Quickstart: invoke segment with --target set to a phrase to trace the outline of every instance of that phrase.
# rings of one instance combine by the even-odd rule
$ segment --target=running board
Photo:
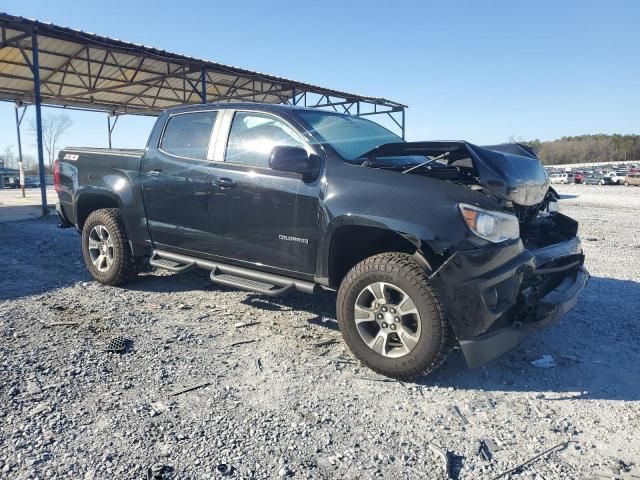
[[[152,266],[169,270],[175,272],[182,272],[195,267],[211,271],[210,278],[215,283],[227,286],[256,292],[270,296],[279,296],[295,290],[307,293],[314,293],[317,285],[311,282],[236,266],[197,258],[160,250],[154,250],[150,260]]]
[[[195,262],[182,263],[162,258],[155,250],[149,260],[149,264],[154,267],[168,270],[177,273],[183,272],[189,270],[195,266]]]

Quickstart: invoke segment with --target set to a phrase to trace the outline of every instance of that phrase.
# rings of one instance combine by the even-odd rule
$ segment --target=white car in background
[[[607,183],[615,185],[619,185],[623,184],[624,180],[624,176],[619,176],[615,171],[612,171],[608,172],[603,172],[603,177],[605,178],[605,182],[608,179]]]
[[[566,173],[553,173],[549,175],[551,183],[554,184],[566,184],[570,183],[569,175]]]

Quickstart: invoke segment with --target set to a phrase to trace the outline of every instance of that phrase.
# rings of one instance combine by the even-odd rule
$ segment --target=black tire
[[[122,285],[134,279],[138,273],[139,262],[131,253],[125,229],[118,209],[114,208],[96,210],[91,213],[84,223],[82,235],[82,243],[83,257],[87,268],[95,280],[106,285],[117,286]],[[112,263],[106,271],[99,270],[92,260],[89,250],[89,235],[96,226],[102,226],[107,230],[113,246],[112,251]]]
[[[355,356],[371,369],[381,374],[402,380],[411,380],[418,376],[430,373],[440,366],[455,343],[442,306],[437,294],[429,284],[427,275],[421,266],[409,255],[401,253],[385,253],[368,258],[354,266],[347,274],[340,285],[337,297],[337,317],[339,328],[346,343]],[[398,358],[391,358],[384,356],[370,348],[360,334],[356,325],[354,309],[358,296],[367,286],[376,282],[385,282],[398,287],[410,296],[418,311],[421,333],[418,341],[410,352]]]
[[[626,187],[630,186],[629,185],[629,184],[626,180],[623,185]]]

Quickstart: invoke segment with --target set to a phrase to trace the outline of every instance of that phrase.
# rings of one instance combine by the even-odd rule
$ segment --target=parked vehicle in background
[[[553,173],[551,174],[550,175],[550,179],[552,184],[566,184],[570,183],[569,179],[569,175],[566,173]]]
[[[624,177],[622,177],[618,176],[616,172],[614,171],[603,172],[603,176],[606,184],[615,185],[620,185],[623,183]]]
[[[19,178],[15,177],[4,177],[4,188],[9,189],[15,189],[20,188]]]
[[[40,187],[40,183],[39,180],[36,180],[32,177],[26,177],[25,180],[25,185],[24,183],[25,188],[36,188]]]
[[[586,185],[605,185],[606,183],[604,176],[600,174],[593,173],[588,175],[584,178],[583,184]]]
[[[624,186],[640,186],[640,173],[633,173],[631,174],[627,174],[625,177],[623,182]]]
[[[582,172],[574,172],[573,177],[573,181],[575,184],[579,184],[583,183],[585,176],[586,175]]]
[[[406,142],[376,123],[354,116],[289,106],[248,103],[180,107],[161,114],[144,150],[67,148],[61,151],[54,172],[61,226],[75,226],[82,234],[82,252],[88,270],[99,283],[119,286],[133,279],[146,259],[152,266],[178,272],[194,268],[208,269],[212,282],[274,297],[295,290],[313,294],[323,289],[337,291],[336,311],[339,328],[347,345],[358,359],[377,372],[404,380],[438,368],[451,348],[459,344],[470,366],[479,366],[513,349],[531,332],[559,319],[574,306],[588,278],[576,221],[558,212],[558,197],[534,152],[519,144],[480,147],[464,142]]]

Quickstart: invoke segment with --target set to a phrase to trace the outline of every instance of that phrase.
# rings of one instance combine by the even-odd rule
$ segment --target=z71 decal
[[[67,154],[64,155],[63,160],[67,160],[74,161],[78,160],[79,156],[80,155],[67,153]]]

